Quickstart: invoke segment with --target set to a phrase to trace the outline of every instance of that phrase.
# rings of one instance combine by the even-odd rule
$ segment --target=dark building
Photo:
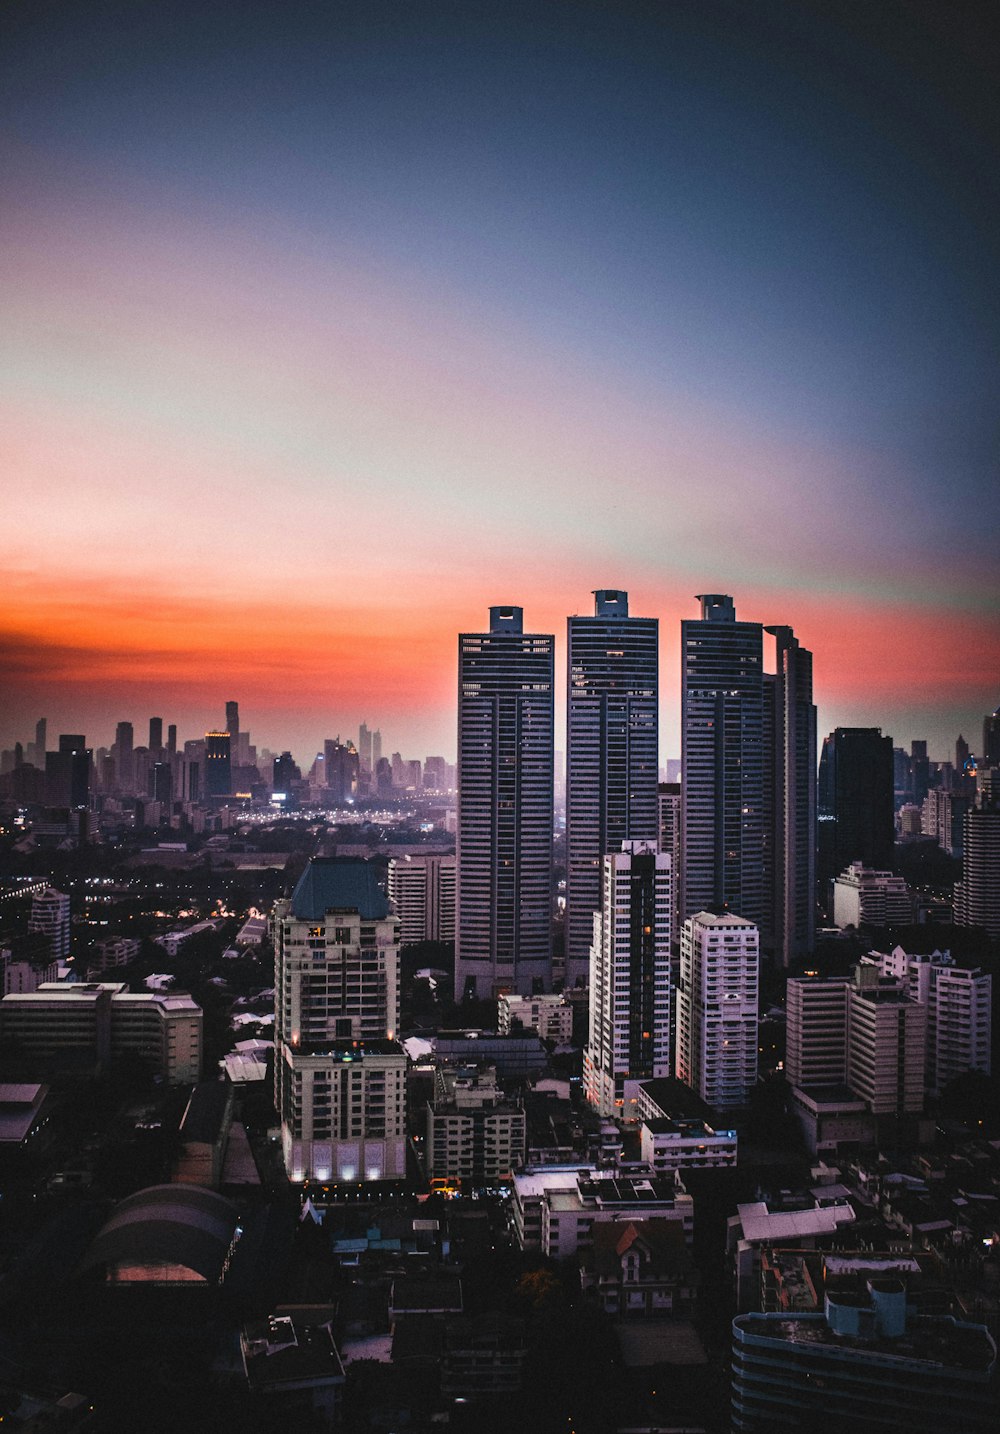
[[[988,768],[1000,767],[1000,706],[994,712],[984,718],[983,735],[982,765]]]
[[[929,761],[927,751],[927,742],[923,740],[913,740],[911,744],[910,761],[912,792],[912,800],[919,805],[923,802],[929,791]]]
[[[155,801],[170,805],[173,795],[172,772],[169,762],[159,761],[153,763],[150,772],[150,795]]]
[[[601,907],[601,862],[607,853],[620,851],[623,840],[657,840],[658,718],[658,620],[629,616],[627,592],[616,590],[597,590],[594,617],[569,617],[568,625],[566,794],[567,838],[566,985],[588,984],[594,913]]]
[[[205,735],[205,755],[204,792],[206,797],[225,796],[231,794],[231,733],[210,732]]]
[[[360,766],[359,755],[351,742],[341,743],[339,738],[327,739],[324,744],[324,775],[328,797],[332,805],[341,806],[353,801],[358,793]]]
[[[762,927],[769,897],[765,866],[764,722],[762,624],[737,621],[732,596],[717,594],[700,595],[701,618],[681,623],[682,699],[682,852],[681,919],[721,905]]]
[[[766,919],[761,934],[762,943],[784,967],[812,950],[815,936],[816,852],[816,800],[817,720],[812,688],[812,653],[800,645],[789,626],[769,626],[765,630],[776,638],[776,673],[764,675],[764,788],[767,805],[765,825],[767,873],[770,887]]]
[[[151,717],[149,721],[149,740],[148,745],[150,753],[155,755],[160,753],[163,748],[163,723],[161,717]]]
[[[505,991],[528,995],[551,986],[551,937],[553,834],[554,636],[523,632],[523,609],[512,606],[493,606],[488,631],[458,635],[458,752],[456,997],[461,1000],[466,993],[488,999]]]
[[[230,701],[226,703],[225,711],[226,715],[226,728],[235,746],[235,741],[238,736],[240,731],[238,702],[234,701]]]
[[[131,791],[134,778],[134,764],[133,760],[134,742],[133,724],[129,722],[119,722],[117,726],[113,754],[115,758],[119,789],[123,791]]]
[[[46,753],[46,801],[50,806],[84,810],[89,804],[90,780],[92,753],[85,745],[85,737],[81,734],[62,734],[59,739],[58,751]]]
[[[177,728],[176,724],[169,724],[167,730],[167,744],[166,749],[169,756],[172,757],[176,755],[177,749]]]
[[[291,784],[301,780],[301,771],[289,751],[284,751],[275,759],[273,767],[273,792],[289,793],[291,789]]]
[[[891,870],[894,852],[893,750],[891,737],[883,736],[879,728],[838,728],[824,739],[819,771],[818,873],[821,904],[828,905],[828,884],[854,861],[876,870]]]

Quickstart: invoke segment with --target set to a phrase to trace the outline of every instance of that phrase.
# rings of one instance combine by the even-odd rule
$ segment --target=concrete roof
[[[737,1205],[744,1238],[753,1242],[812,1236],[834,1232],[840,1225],[854,1222],[856,1217],[853,1209],[848,1203],[801,1211],[787,1211],[769,1212],[765,1202]]]

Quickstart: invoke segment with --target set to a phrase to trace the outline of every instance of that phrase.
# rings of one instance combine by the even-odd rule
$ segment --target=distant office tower
[[[602,862],[605,855],[618,851],[625,840],[657,840],[658,715],[658,619],[629,617],[627,592],[616,590],[596,590],[594,616],[568,618],[566,799],[567,847],[566,938],[565,985],[587,984],[594,913],[600,909],[602,894]]]
[[[92,753],[85,745],[84,734],[62,734],[59,738],[58,751],[46,753],[46,800],[49,805],[77,810],[86,809],[89,805]]]
[[[455,938],[455,903],[456,857],[448,855],[411,856],[390,860],[388,870],[388,894],[400,922],[400,940],[404,945],[425,941],[452,942]]]
[[[602,864],[602,893],[600,910],[593,915],[590,972],[590,1036],[584,1055],[584,1087],[587,1100],[602,1116],[636,1119],[639,1081],[669,1076],[671,880],[671,857],[657,851],[655,842],[626,841],[620,853],[605,855]]]
[[[393,752],[391,758],[393,781],[393,787],[398,791],[405,790],[407,782],[407,768],[401,753]]]
[[[43,718],[37,721],[35,732],[35,765],[42,769],[44,768],[47,745],[47,719]]]
[[[971,755],[971,750],[961,733],[956,739],[955,750],[955,769],[957,774],[961,776]]]
[[[371,734],[372,766],[373,773],[377,768],[378,763],[382,758],[382,735],[380,729],[374,729]]]
[[[276,972],[275,1103],[281,1119],[284,1160],[290,1179],[365,1181],[402,1178],[405,1172],[405,1054],[397,1043],[399,1016],[399,925],[377,883],[375,868],[363,861],[317,859],[311,860],[290,899],[276,902],[270,917]]]
[[[525,995],[548,987],[551,981],[551,909],[553,812],[554,640],[552,634],[524,634],[521,607],[493,606],[488,632],[459,634],[456,994],[490,997],[509,990]]]
[[[829,882],[852,863],[859,862],[867,867],[885,871],[892,868],[894,853],[893,741],[876,728],[838,728],[824,739],[819,771],[819,869],[820,899],[825,908],[829,899]]]
[[[909,998],[927,1008],[926,1082],[929,1089],[939,1090],[954,1078],[969,1071],[991,1072],[991,1016],[992,976],[978,968],[963,968],[956,965],[949,952],[936,951],[931,955],[913,955],[898,946],[888,953],[873,952],[861,964],[875,966],[881,975],[904,981]]]
[[[71,935],[70,920],[70,897],[50,886],[33,895],[28,927],[29,933],[44,936],[48,946],[47,957],[50,962],[62,962],[69,956]]]
[[[166,749],[167,753],[171,758],[175,756],[177,751],[177,724],[169,724],[167,730],[167,738]]]
[[[1000,767],[1000,706],[984,718],[983,731],[983,739],[981,765],[987,768]]]
[[[963,824],[963,876],[954,889],[954,919],[957,925],[981,927],[994,940],[1000,938],[1000,800],[983,797],[980,806],[966,812]],[[997,789],[992,782],[988,789],[992,794]]]
[[[832,915],[834,924],[840,928],[868,926],[908,925],[914,918],[913,896],[904,879],[888,871],[876,871],[855,862],[839,875],[833,885]]]
[[[424,789],[431,792],[445,793],[449,788],[448,770],[448,764],[443,756],[428,756],[424,761],[422,781]]]
[[[286,793],[290,791],[292,783],[301,780],[301,772],[289,751],[285,751],[275,758],[273,768],[273,791],[277,792]]]
[[[911,764],[912,798],[917,804],[922,803],[927,794],[929,787],[929,763],[926,740],[914,740],[911,744],[910,758]]]
[[[766,800],[767,871],[770,879],[767,924],[761,940],[781,965],[787,965],[812,951],[815,937],[816,880],[816,774],[817,752],[816,710],[812,698],[812,653],[801,647],[789,626],[769,626],[764,630],[776,638],[776,673],[764,675],[764,784]]]
[[[971,805],[971,800],[963,790],[936,788],[929,791],[921,809],[921,833],[934,839],[943,851],[960,859],[963,853],[964,818]]]
[[[733,914],[702,912],[686,919],[681,929],[681,964],[677,998],[677,1046],[676,1075],[709,1104],[720,1109],[745,1105],[757,1078],[758,1020],[759,932],[753,923]]]
[[[726,906],[758,927],[767,914],[769,893],[766,871],[763,728],[762,626],[758,623],[737,622],[732,598],[727,595],[700,595],[702,619],[682,622],[682,917],[689,917],[709,908]]]
[[[170,763],[166,761],[153,762],[150,772],[150,783],[149,794],[154,801],[166,804],[172,802],[173,792],[173,776]]]
[[[134,746],[133,725],[128,722],[119,722],[116,727],[116,736],[113,748],[119,789],[124,792],[130,792],[133,787],[133,752]]]
[[[337,739],[327,739],[324,744],[324,770],[328,799],[333,806],[342,806],[354,801],[358,795],[359,773],[359,756],[352,742],[342,743]]]
[[[237,701],[228,701],[225,705],[225,710],[226,730],[233,741],[233,746],[237,745],[235,741],[240,731],[239,714],[239,706]]]
[[[372,757],[372,733],[366,724],[362,722],[359,728],[359,735],[358,750],[360,769],[363,774],[370,774],[374,771]]]
[[[210,732],[205,735],[204,793],[207,798],[231,794],[231,733]]]
[[[151,717],[149,721],[149,750],[154,756],[162,751],[163,745],[163,723],[161,717]]]

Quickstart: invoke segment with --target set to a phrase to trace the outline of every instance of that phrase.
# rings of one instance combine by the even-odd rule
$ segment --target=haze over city
[[[593,588],[619,584],[662,628],[661,756],[679,753],[677,636],[700,591],[730,591],[746,619],[791,623],[815,654],[820,728],[869,723],[943,757],[996,706],[1000,666],[995,475],[997,318],[996,106],[984,19],[932,6],[639,5],[55,5],[8,7],[3,18],[5,249],[2,702],[0,743],[27,737],[37,717],[106,744],[119,718],[141,724],[154,712],[196,736],[236,697],[257,741],[307,757],[330,735],[369,720],[403,751],[454,754],[455,633],[481,628],[491,602],[521,603],[530,630],[555,633],[562,663],[567,614],[589,612]]]

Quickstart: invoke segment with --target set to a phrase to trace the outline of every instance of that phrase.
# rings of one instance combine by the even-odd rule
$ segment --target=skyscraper
[[[334,739],[327,739],[324,744],[324,776],[328,799],[333,806],[341,806],[354,801],[358,793],[359,779],[359,756],[351,742],[341,743],[338,737]]]
[[[148,745],[150,753],[155,757],[160,753],[163,747],[163,723],[161,717],[150,717],[149,722],[149,741]]]
[[[370,776],[374,769],[372,759],[372,739],[373,735],[366,723],[362,722],[359,727],[359,735],[358,750],[361,774]]]
[[[134,743],[133,724],[124,721],[117,724],[113,753],[116,765],[119,790],[125,792],[131,792],[133,783],[133,753]]]
[[[767,914],[769,893],[766,879],[762,630],[760,623],[737,622],[733,600],[729,595],[700,594],[701,619],[682,621],[682,847],[684,855],[681,890],[683,918],[712,907],[725,905],[758,926]]]
[[[526,995],[549,987],[551,980],[551,916],[554,714],[554,637],[550,634],[524,634],[521,607],[493,606],[488,632],[458,635],[458,754],[456,995],[459,1000],[467,993],[488,998],[507,990]]]
[[[235,748],[240,729],[239,718],[239,706],[237,701],[229,701],[225,704],[226,728],[232,740],[232,746]]]
[[[568,618],[567,737],[566,795],[567,841],[566,985],[585,984],[588,978],[594,914],[601,905],[601,865],[605,854],[618,851],[625,840],[657,840],[658,715],[658,620],[628,616],[628,593],[618,590],[596,590],[594,617]]]
[[[984,718],[983,732],[982,765],[987,768],[1000,767],[1000,706]]]
[[[812,700],[812,653],[800,646],[790,627],[777,625],[764,629],[776,639],[775,674],[764,674],[764,788],[768,811],[765,825],[767,868],[770,884],[762,943],[783,967],[812,950],[815,936],[816,879],[816,772],[817,748],[816,710]]]
[[[231,733],[206,732],[205,743],[204,791],[207,797],[223,796],[231,794]]]
[[[894,769],[892,739],[876,728],[838,728],[824,740],[819,770],[819,853],[818,870],[821,904],[828,905],[829,883],[854,862],[879,870],[891,870],[894,854]]]
[[[584,1056],[584,1084],[587,1101],[603,1116],[635,1118],[639,1081],[670,1075],[670,993],[671,859],[657,850],[655,842],[626,841],[619,853],[606,855],[602,862],[602,895],[600,911],[592,917],[590,992],[590,1037]]]

